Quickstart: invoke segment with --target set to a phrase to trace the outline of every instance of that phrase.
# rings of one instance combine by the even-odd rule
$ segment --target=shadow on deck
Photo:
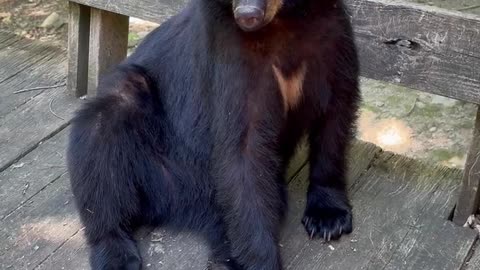
[[[82,101],[67,93],[64,83],[66,74],[66,56],[64,51],[21,39],[13,35],[0,32],[0,260],[0,269],[89,269],[81,225],[75,212],[64,160],[64,154],[69,118]],[[339,241],[328,243],[309,240],[300,223],[305,201],[307,167],[302,150],[291,165],[289,176],[290,207],[281,242],[286,269],[308,270],[312,269],[446,269],[480,269],[480,250],[475,251],[478,235],[472,230],[455,226],[448,219],[452,212],[462,177],[461,171],[427,164],[386,152],[371,144],[356,142],[351,151],[349,185],[354,211],[355,232]],[[152,231],[144,230],[138,234],[145,269],[205,269],[207,252],[198,237],[189,234],[173,235],[161,229]],[[19,89],[53,85],[57,88],[40,89],[13,94]]]

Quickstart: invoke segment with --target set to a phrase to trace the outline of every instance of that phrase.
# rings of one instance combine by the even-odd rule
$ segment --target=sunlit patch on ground
[[[383,119],[381,120],[376,120],[374,112],[365,111],[360,118],[359,125],[359,133],[360,139],[377,144],[385,150],[400,153],[405,153],[411,150],[412,144],[412,137],[411,139],[412,132],[405,122],[394,118]]]
[[[41,248],[38,243],[42,243],[49,242],[57,244],[61,244],[75,233],[81,226],[78,220],[72,216],[68,217],[46,217],[40,220],[24,224],[19,228],[14,246],[22,246],[26,247],[30,246],[34,249]]]
[[[358,138],[379,145],[384,149],[408,156],[413,158],[457,168],[464,168],[467,150],[471,141],[476,107],[475,105],[431,94],[377,81],[362,78],[361,87],[363,100],[360,117],[358,124]]]

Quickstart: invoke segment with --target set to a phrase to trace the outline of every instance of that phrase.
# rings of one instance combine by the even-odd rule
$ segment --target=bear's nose
[[[264,17],[264,12],[260,9],[254,6],[238,6],[234,11],[235,20],[240,27],[245,31],[254,31],[258,29],[263,25]]]

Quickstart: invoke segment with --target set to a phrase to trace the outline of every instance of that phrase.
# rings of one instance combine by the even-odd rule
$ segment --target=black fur
[[[142,225],[167,226],[179,229],[194,230],[204,234],[212,250],[212,260],[223,269],[256,270],[282,270],[278,244],[279,233],[287,202],[284,178],[286,166],[300,138],[308,134],[310,145],[310,184],[303,222],[309,236],[336,239],[352,230],[351,210],[345,189],[346,149],[352,136],[359,95],[357,82],[358,63],[349,22],[342,3],[335,0],[284,0],[284,6],[270,24],[255,32],[245,33],[238,28],[232,16],[230,0],[195,0],[183,11],[152,32],[132,55],[101,80],[98,90],[99,94],[79,111],[73,122],[68,154],[68,162],[73,191],[91,250],[92,269],[141,269],[141,257],[132,238],[132,232]],[[273,63],[288,77],[303,64],[307,65],[301,100],[296,106],[286,112],[272,68]]]

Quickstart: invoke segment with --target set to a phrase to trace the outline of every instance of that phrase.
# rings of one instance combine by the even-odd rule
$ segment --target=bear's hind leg
[[[75,196],[76,205],[85,228],[85,235],[91,251],[90,262],[93,270],[141,270],[141,258],[132,235],[137,227],[146,223],[146,219],[155,217],[146,217],[145,213],[152,213],[146,208],[144,191],[150,188],[145,183],[151,183],[151,177],[161,177],[158,166],[160,158],[158,153],[161,126],[156,123],[158,116],[146,79],[141,71],[127,67],[114,73],[100,84],[100,96],[89,102],[77,114],[72,123],[68,153],[68,166],[71,179],[72,190]]]

